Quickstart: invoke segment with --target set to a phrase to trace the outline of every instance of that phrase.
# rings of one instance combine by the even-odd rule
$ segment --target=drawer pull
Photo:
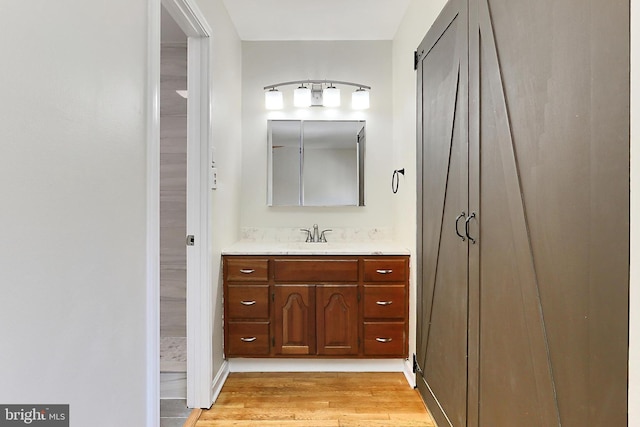
[[[247,343],[255,341],[258,338],[254,337],[242,337],[240,338],[242,342],[247,342]]]
[[[394,302],[392,301],[377,301],[376,304],[382,306],[388,306],[392,304]]]
[[[393,272],[393,270],[391,269],[378,269],[375,271],[379,274],[389,274]]]
[[[388,343],[392,341],[392,338],[387,338],[377,337],[376,340],[377,341],[381,343]]]
[[[246,306],[250,306],[256,304],[256,301],[254,300],[250,301],[240,301],[241,304]]]
[[[255,272],[255,269],[239,269],[240,273],[247,274],[251,274]]]

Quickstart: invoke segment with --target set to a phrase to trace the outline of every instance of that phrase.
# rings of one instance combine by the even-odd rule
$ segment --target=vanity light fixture
[[[278,110],[283,108],[283,93],[278,90],[275,87],[265,93],[265,107],[270,110]]]
[[[340,89],[334,85],[342,85],[353,86],[358,89],[352,93],[352,108],[357,109],[365,109],[369,108],[369,92],[371,87],[363,84],[332,80],[300,80],[296,81],[286,82],[270,85],[264,87],[265,93],[265,107],[270,110],[282,109],[284,107],[283,98],[283,93],[278,90],[279,87],[289,85],[295,85],[299,86],[293,91],[294,107],[303,108],[311,106],[320,106],[332,108],[339,107],[341,103],[341,98]]]
[[[335,107],[339,107],[341,103],[340,89],[336,88],[331,82],[328,87],[323,90],[323,106],[328,107],[334,108]]]
[[[312,98],[311,89],[310,89],[303,85],[294,90],[294,106],[298,107],[302,107],[302,108],[311,106],[311,100]]]
[[[352,93],[352,109],[368,109],[370,105],[369,102],[369,92],[363,89],[364,88],[360,88]]]

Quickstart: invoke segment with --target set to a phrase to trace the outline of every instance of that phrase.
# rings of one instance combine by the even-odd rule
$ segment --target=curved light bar
[[[267,109],[283,109],[282,97],[282,93],[277,89],[282,86],[293,85],[298,85],[294,92],[294,106],[302,108],[312,106],[339,107],[341,99],[340,90],[333,85],[344,85],[357,87],[357,89],[352,95],[352,107],[356,109],[364,109],[369,108],[369,94],[370,86],[352,82],[332,80],[300,80],[284,82],[270,85],[264,87],[265,93],[265,105]],[[276,96],[279,98],[277,102],[272,101]],[[327,85],[324,89],[322,85]]]
[[[324,80],[301,80],[286,82],[265,86],[264,89],[265,90],[273,89],[282,86],[291,85],[314,84],[330,84],[348,85],[368,90],[372,87],[363,84],[343,81],[331,80]]]

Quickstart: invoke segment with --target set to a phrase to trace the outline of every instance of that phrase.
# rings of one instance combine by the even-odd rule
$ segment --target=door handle
[[[476,244],[476,240],[469,235],[469,223],[471,219],[476,217],[476,213],[474,212],[466,219],[465,224],[465,232],[466,236],[472,244]]]
[[[392,341],[392,338],[388,338],[378,337],[376,339],[377,342],[384,343],[388,343]]]
[[[241,304],[247,306],[255,305],[256,303],[255,299],[250,301],[240,301]]]
[[[377,301],[376,304],[382,306],[387,306],[392,304],[394,302],[392,301]]]
[[[460,234],[458,227],[458,223],[460,219],[466,216],[466,214],[464,211],[459,215],[458,215],[455,221],[455,231],[457,236],[460,237],[463,242],[465,241],[465,237],[464,236]]]
[[[247,343],[255,341],[258,338],[256,337],[242,337],[240,338],[242,342],[247,342]]]

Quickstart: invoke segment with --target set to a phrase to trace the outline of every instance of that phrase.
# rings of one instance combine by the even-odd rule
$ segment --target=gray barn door
[[[455,96],[456,105],[468,94],[468,137],[459,146],[468,145],[468,186],[457,188],[452,177],[457,139],[441,138],[438,122],[450,116],[450,102],[433,89],[450,84],[429,61],[435,49],[424,51],[418,72],[421,161],[419,273],[418,365],[424,371],[423,394],[441,426],[522,427],[621,427],[627,425],[629,173],[629,1],[537,0],[469,0],[468,93]],[[446,236],[451,224],[449,202],[466,191],[468,230],[475,243],[467,241],[468,257],[461,263]],[[466,315],[466,418],[461,417],[459,398],[451,397],[461,384],[460,370],[452,369],[462,339],[455,320]],[[433,27],[446,29],[434,46],[447,41],[452,22],[446,11],[459,6],[452,0]],[[455,274],[469,275],[460,291]],[[464,134],[466,130],[456,130],[457,106],[451,135]],[[438,150],[450,151],[450,158],[442,160]],[[439,59],[441,69],[454,67]],[[434,32],[432,27],[418,53]]]
[[[627,385],[629,186],[629,129],[628,80],[629,66],[628,1],[544,0],[540,1],[472,0],[470,10],[470,148],[470,207],[478,212],[478,245],[471,250],[470,269],[473,317],[478,316],[477,374],[472,377],[471,390],[477,392],[477,410],[469,413],[482,426],[509,426],[530,427],[626,426]]]
[[[417,375],[418,387],[440,426],[452,425],[461,426],[466,425],[467,363],[467,239],[463,235],[468,203],[467,122],[468,99],[467,66],[467,24],[466,1],[450,2],[440,16],[439,25],[434,27],[420,47],[422,56],[418,69],[421,86],[419,108],[424,121],[430,124],[421,129],[418,159],[422,173],[419,185],[421,189],[420,217],[430,219],[420,224],[421,243],[419,261],[420,279],[417,334],[417,364],[424,375]]]

